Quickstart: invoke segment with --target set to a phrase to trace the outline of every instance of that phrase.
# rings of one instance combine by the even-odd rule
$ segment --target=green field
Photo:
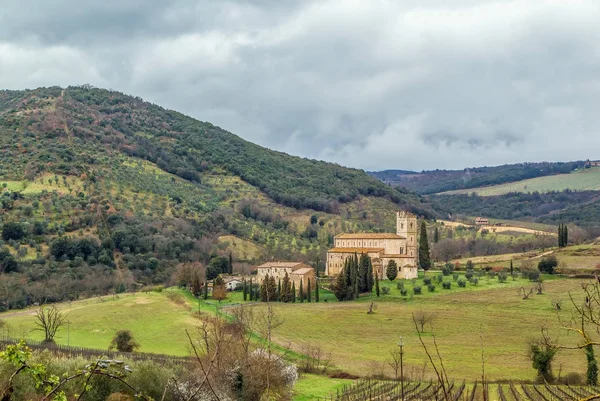
[[[441,193],[446,195],[455,194],[468,194],[475,193],[481,196],[493,196],[506,194],[512,192],[525,192],[523,193],[539,192],[562,191],[566,189],[575,190],[600,190],[600,168],[590,168],[571,173],[540,177],[514,182],[486,187],[466,189],[445,192]]]
[[[425,367],[425,377],[432,377],[434,373],[431,366],[424,366],[427,358],[419,342],[411,315],[423,311],[434,314],[433,329],[449,376],[458,380],[474,381],[481,377],[481,342],[483,342],[486,375],[491,379],[533,380],[536,374],[527,355],[528,340],[538,336],[541,325],[548,326],[561,343],[573,345],[578,338],[560,329],[552,304],[553,300],[563,300],[562,318],[569,318],[568,292],[580,290],[581,280],[562,279],[546,281],[544,295],[533,295],[526,301],[517,293],[520,284],[529,289],[532,285],[528,283],[513,283],[509,280],[505,287],[494,284],[488,288],[480,283],[476,290],[447,292],[437,288],[436,293],[405,300],[385,295],[376,304],[377,309],[373,315],[367,314],[370,300],[331,304],[276,305],[275,311],[284,318],[284,324],[274,330],[279,343],[300,351],[305,343],[317,344],[329,353],[337,366],[352,374],[367,375],[381,369],[390,376],[391,370],[385,363],[390,351],[395,350],[399,337],[403,335],[406,366],[409,377],[418,377]],[[585,371],[585,355],[581,351],[561,350],[557,356],[555,366],[560,366],[563,373]],[[432,347],[432,331],[427,328],[424,339]]]
[[[185,329],[194,329],[195,320],[190,313],[188,306],[172,302],[166,295],[166,291],[162,293],[143,293],[125,294],[95,298],[59,305],[60,309],[68,315],[69,325],[60,330],[55,339],[57,343],[107,350],[116,331],[122,329],[131,330],[141,346],[140,351],[181,356],[189,355]],[[10,336],[43,340],[43,333],[35,328],[35,313],[37,309],[27,309],[13,312],[1,313],[0,318],[9,325],[2,333]]]
[[[423,372],[426,378],[434,376],[418,339],[412,319],[412,313],[426,312],[434,315],[433,330],[425,329],[424,339],[431,346],[434,333],[450,377],[459,380],[475,381],[481,376],[481,339],[488,379],[531,380],[536,375],[527,356],[527,341],[538,336],[540,327],[545,324],[563,345],[573,345],[578,339],[560,328],[551,302],[562,300],[562,317],[568,319],[570,312],[568,301],[569,290],[577,296],[582,280],[545,277],[544,295],[534,295],[524,301],[518,292],[521,286],[528,290],[533,284],[523,279],[501,283],[494,277],[482,276],[478,285],[467,284],[467,288],[459,288],[454,281],[450,290],[444,290],[439,284],[433,293],[423,286],[423,295],[412,295],[412,280],[403,281],[410,294],[403,298],[395,283],[381,281],[381,288],[390,287],[390,295],[362,297],[358,302],[333,302],[333,296],[323,291],[321,300],[327,298],[329,302],[294,304],[275,304],[275,312],[284,322],[275,329],[275,341],[282,346],[302,354],[304,344],[319,345],[330,357],[336,369],[359,375],[369,375],[380,371],[388,375],[393,374],[385,363],[390,351],[395,350],[400,335],[404,338],[406,375],[417,379]],[[59,305],[69,316],[70,326],[59,331],[57,343],[105,349],[117,329],[131,329],[141,345],[141,351],[177,355],[189,355],[185,329],[194,329],[196,320],[191,313],[198,310],[215,313],[219,304],[214,301],[198,301],[185,292],[170,289],[159,293],[139,293],[91,299]],[[34,330],[34,309],[0,314],[11,336],[41,339],[41,333]],[[296,400],[310,400],[322,397],[345,383],[318,376],[309,376],[299,381]],[[585,356],[582,351],[560,350],[555,365],[564,373],[585,371]],[[225,313],[228,307],[242,301],[241,293],[232,293],[220,306]],[[375,307],[375,314],[366,314],[372,301]],[[260,311],[266,306],[256,303],[255,308]],[[444,281],[453,281],[452,276],[445,276]],[[429,276],[435,278],[439,273],[429,272]],[[423,285],[421,276],[415,284]]]

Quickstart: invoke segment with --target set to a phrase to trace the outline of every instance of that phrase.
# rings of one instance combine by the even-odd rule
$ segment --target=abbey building
[[[355,254],[359,255],[364,253],[370,256],[372,261],[374,274],[377,274],[379,278],[384,278],[389,260],[394,260],[399,268],[398,278],[417,278],[417,217],[410,212],[400,211],[396,213],[397,223],[396,233],[365,233],[339,234],[334,239],[334,247],[327,252],[326,274],[330,276],[336,276],[342,271],[345,259]]]

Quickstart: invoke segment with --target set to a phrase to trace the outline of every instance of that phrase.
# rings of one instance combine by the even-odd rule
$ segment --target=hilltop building
[[[486,218],[480,217],[476,217],[475,222],[478,225],[489,225],[489,220]]]
[[[266,275],[273,276],[276,281],[282,280],[287,272],[290,279],[295,285],[298,290],[301,279],[305,286],[309,278],[314,284],[315,276],[316,278],[315,271],[312,267],[301,262],[279,261],[281,262],[267,262],[257,267],[257,277],[260,283],[263,281]]]
[[[397,226],[396,233],[346,233],[337,235],[334,239],[334,248],[330,249],[327,254],[326,274],[330,276],[336,276],[342,271],[345,260],[355,254],[359,255],[364,253],[371,257],[374,272],[379,278],[383,278],[389,261],[394,259],[399,269],[398,278],[404,278],[408,279],[417,277],[417,218],[414,214],[400,210],[396,215],[397,219]]]

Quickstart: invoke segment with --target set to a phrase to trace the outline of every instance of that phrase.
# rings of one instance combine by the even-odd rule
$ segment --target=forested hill
[[[226,172],[237,176],[254,186],[282,205],[328,212],[335,211],[337,204],[355,200],[360,195],[389,198],[392,202],[424,215],[431,215],[431,209],[421,204],[418,198],[405,191],[394,189],[369,176],[362,171],[320,161],[304,159],[269,150],[244,140],[218,127],[117,92],[83,87],[71,87],[65,90],[55,87],[30,91],[5,91],[0,93],[0,126],[24,136],[34,135],[36,140],[52,139],[67,153],[75,151],[71,146],[75,138],[102,146],[109,155],[113,151],[150,161],[162,169],[190,181],[200,181],[203,172]],[[85,171],[90,160],[78,157],[77,152],[69,156],[59,154],[51,155],[38,149],[7,172],[16,177],[26,174],[31,178],[43,172],[78,175]]]
[[[0,309],[22,307],[35,302],[49,302],[161,284],[188,284],[228,270],[234,265],[238,271],[247,271],[248,265],[271,260],[300,260],[323,269],[325,254],[337,233],[357,231],[394,231],[395,211],[403,208],[428,218],[438,215],[429,202],[408,191],[395,189],[358,170],[272,151],[248,142],[218,127],[117,92],[87,87],[51,88],[26,91],[0,91]]]
[[[437,170],[423,171],[419,173],[407,172],[400,170],[388,170],[377,172],[370,172],[369,174],[395,187],[404,188],[419,194],[433,194],[448,191],[481,187],[519,181],[531,178],[570,173],[576,169],[584,167],[585,161],[576,161],[572,162],[553,162],[525,163],[488,167],[481,167],[467,168],[463,170]]]

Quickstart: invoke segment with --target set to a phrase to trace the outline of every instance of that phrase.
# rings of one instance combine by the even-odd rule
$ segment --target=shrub
[[[522,273],[523,278],[525,278],[531,281],[536,281],[539,279],[540,275],[541,274],[539,270],[534,268],[530,268],[532,269],[522,269],[521,273]]]
[[[404,289],[404,283],[403,281],[398,281],[400,282],[397,282],[396,287],[399,291],[400,290]]]
[[[423,281],[424,285],[430,285],[432,282],[431,277],[424,277]]]
[[[116,334],[111,343],[109,349],[115,349],[120,352],[125,352],[127,353],[132,352],[139,348],[139,344],[135,340],[131,331],[127,330],[119,330]]]
[[[467,280],[470,280],[474,275],[474,270],[472,269],[467,269],[466,272],[465,276]]]
[[[446,263],[442,268],[442,273],[444,276],[448,276],[453,272],[454,268],[454,266],[450,263]]]
[[[404,288],[400,289],[400,292],[401,296],[407,296],[408,292],[408,290]]]
[[[555,270],[558,265],[558,263],[557,259],[554,255],[550,255],[550,256],[543,257],[538,264],[538,267],[539,271],[545,273],[550,274],[554,274]]]
[[[479,281],[479,280],[477,277],[473,277],[471,280],[471,284],[473,285],[477,285]]]
[[[389,295],[390,293],[390,288],[385,286],[381,288],[381,291],[383,295]]]
[[[466,287],[466,281],[462,279],[459,279],[457,282],[458,286],[463,288]]]
[[[429,292],[434,292],[436,287],[432,284],[429,284],[427,287]]]
[[[453,284],[449,281],[446,281],[442,283],[442,287],[445,289],[451,289],[451,284]]]
[[[416,295],[420,295],[422,293],[422,289],[421,286],[414,286],[413,289],[413,294]]]
[[[459,274],[457,273],[453,273],[453,281],[457,281],[459,277]]]
[[[507,273],[503,272],[502,272],[498,274],[498,281],[501,283],[505,283],[507,280]]]
[[[437,281],[440,285],[443,282],[444,278],[444,276],[440,274],[441,275],[437,275],[436,278]]]

